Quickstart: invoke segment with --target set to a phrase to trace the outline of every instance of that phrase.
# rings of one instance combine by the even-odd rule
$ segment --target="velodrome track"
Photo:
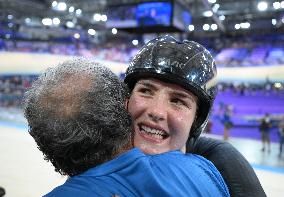
[[[51,164],[45,161],[41,153],[37,148],[35,143],[30,135],[28,134],[26,126],[17,124],[9,123],[0,121],[0,148],[1,152],[0,157],[0,186],[4,187],[6,191],[5,197],[36,197],[41,196],[48,192],[53,188],[63,183],[66,179],[66,178],[55,172]],[[261,145],[259,141],[237,138],[231,138],[229,141],[240,150],[253,166],[267,195],[273,197],[283,197],[284,191],[283,182],[284,184],[284,155],[281,160],[277,158],[278,150],[278,143],[272,143],[272,150],[270,154],[260,152]],[[210,136],[218,138],[222,136]]]
[[[2,125],[0,128],[0,148],[1,152],[0,157],[0,186],[4,187],[6,191],[5,197],[37,197],[41,196],[49,191],[56,186],[64,182],[65,178],[60,175],[53,170],[52,164],[45,161],[42,154],[37,148],[35,143],[25,128]]]

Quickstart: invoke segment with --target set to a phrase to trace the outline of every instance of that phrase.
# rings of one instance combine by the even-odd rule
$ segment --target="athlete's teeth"
[[[159,130],[153,129],[150,128],[143,125],[143,126],[140,127],[146,132],[152,135],[157,135],[163,137],[164,133],[164,132]]]

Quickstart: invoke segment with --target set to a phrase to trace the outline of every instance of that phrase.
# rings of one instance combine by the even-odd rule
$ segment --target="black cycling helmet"
[[[192,126],[189,137],[195,139],[197,138],[206,126],[208,119],[217,90],[216,85],[217,81],[216,77],[217,73],[215,62],[209,51],[207,50],[201,45],[193,41],[184,40],[183,42],[179,42],[174,38],[170,36],[164,36],[152,40],[142,47],[135,57],[131,61],[127,69],[124,81],[128,86],[131,91],[132,91],[137,81],[143,78],[156,78],[165,82],[177,84],[195,94],[198,98],[198,107],[197,116]]]

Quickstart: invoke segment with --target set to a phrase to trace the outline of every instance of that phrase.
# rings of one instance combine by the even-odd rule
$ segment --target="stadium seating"
[[[0,43],[0,50],[34,53],[46,53],[64,55],[91,57],[95,57],[99,59],[127,63],[138,51],[139,47],[129,46],[119,43],[115,43],[97,46],[91,44],[79,43],[62,43],[46,42],[42,41],[38,42],[24,41],[18,41],[2,40]],[[284,48],[264,43],[265,44],[253,44],[239,43],[238,45],[234,44],[218,51],[212,48],[209,48],[215,58],[218,67],[230,67],[253,66],[257,66],[259,65],[264,66],[284,64]]]

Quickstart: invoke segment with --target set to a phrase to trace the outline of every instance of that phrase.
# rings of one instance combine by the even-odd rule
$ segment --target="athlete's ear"
[[[128,110],[129,98],[128,100],[128,97],[125,101],[124,106],[125,104],[125,108],[128,112]]]

